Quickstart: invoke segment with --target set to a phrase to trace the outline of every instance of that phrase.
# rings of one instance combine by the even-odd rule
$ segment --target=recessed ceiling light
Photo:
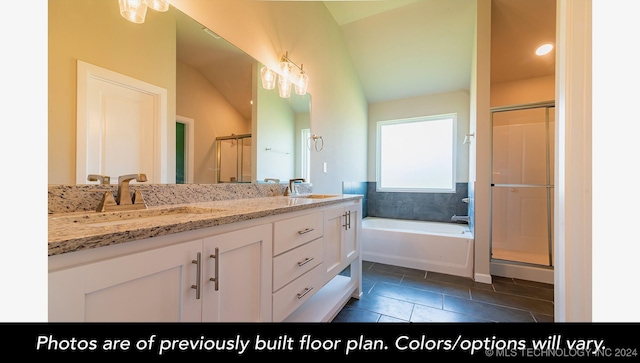
[[[535,52],[537,54],[535,55],[541,56],[547,54],[553,49],[553,45],[550,43],[545,43],[537,48]]]

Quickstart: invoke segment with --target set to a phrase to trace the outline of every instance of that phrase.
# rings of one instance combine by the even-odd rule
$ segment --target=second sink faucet
[[[289,180],[289,187],[290,195],[297,195],[298,193],[297,188],[294,189],[294,183],[299,181],[304,183],[306,179],[302,178],[295,178]]]
[[[133,200],[131,194],[130,195],[129,183],[132,179],[138,182],[146,182],[147,180],[146,174],[129,174],[129,175],[118,176],[118,188],[117,197],[116,201],[118,205],[128,205],[133,204]]]
[[[87,178],[88,181],[99,181],[101,185],[102,184],[110,184],[110,177],[105,175],[93,174],[89,174]]]

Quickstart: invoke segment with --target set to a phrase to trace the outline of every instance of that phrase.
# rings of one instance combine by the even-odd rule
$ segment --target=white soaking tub
[[[473,236],[467,224],[407,220],[372,217],[365,217],[362,222],[362,233],[361,238],[363,260],[380,263],[448,274],[473,278]]]

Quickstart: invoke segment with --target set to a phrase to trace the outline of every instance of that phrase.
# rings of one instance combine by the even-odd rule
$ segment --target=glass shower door
[[[491,217],[491,260],[503,260],[536,265],[553,266],[553,203],[553,150],[554,138],[553,105],[538,106],[532,106],[500,109],[492,111],[492,148]]]
[[[251,154],[252,141],[251,134],[245,134],[241,135],[235,135],[220,137],[216,137],[216,150],[217,154],[216,161],[216,183],[250,183],[252,179],[251,174],[252,168],[251,161],[252,159]]]

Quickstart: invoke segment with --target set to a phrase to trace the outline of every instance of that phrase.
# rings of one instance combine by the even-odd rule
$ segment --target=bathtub
[[[423,270],[473,278],[473,236],[467,224],[405,220],[373,217],[367,217],[362,220],[361,242],[362,246],[362,259],[368,261]]]

